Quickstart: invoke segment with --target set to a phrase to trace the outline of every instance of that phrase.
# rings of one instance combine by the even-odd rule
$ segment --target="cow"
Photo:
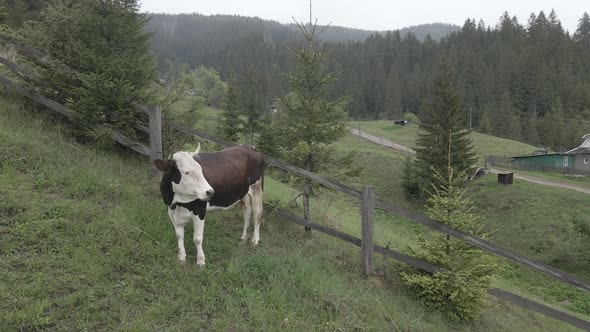
[[[181,151],[174,153],[172,159],[164,160],[159,159],[154,161],[155,167],[163,173],[160,185],[160,190],[163,200],[167,207],[169,216],[175,228],[178,245],[178,260],[184,263],[186,259],[186,253],[184,245],[184,226],[192,220],[194,227],[194,234],[193,239],[197,249],[197,265],[205,266],[205,257],[202,247],[205,216],[207,211],[230,208],[239,202],[243,213],[244,227],[241,240],[246,241],[248,236],[247,232],[252,215],[254,220],[254,229],[251,241],[252,245],[257,245],[259,241],[259,231],[263,206],[264,158],[263,154],[252,147],[242,145],[231,147],[215,153],[199,153],[200,144],[194,153]]]

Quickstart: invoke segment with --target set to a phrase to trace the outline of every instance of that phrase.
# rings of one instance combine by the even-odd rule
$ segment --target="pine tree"
[[[487,290],[491,285],[498,266],[493,257],[473,247],[464,240],[452,238],[448,235],[437,233],[429,240],[423,240],[420,244],[421,251],[418,255],[423,259],[434,265],[442,267],[444,271],[433,274],[415,271],[405,272],[401,274],[402,279],[423,302],[427,305],[444,312],[451,321],[458,322],[468,321],[477,318],[486,302]],[[434,187],[434,195],[427,200],[427,214],[434,220],[477,237],[488,238],[488,234],[481,234],[481,217],[472,212],[473,202],[465,196],[465,190],[460,188],[465,173],[454,174],[452,167],[448,167],[444,176],[440,173],[433,174],[440,185]]]
[[[261,128],[261,120],[266,107],[264,97],[260,90],[260,85],[257,79],[257,72],[253,67],[249,67],[239,81],[239,102],[241,106],[240,110],[245,119],[243,127],[243,133],[250,145],[255,145],[255,134],[257,134]]]
[[[240,134],[243,130],[244,121],[242,120],[241,115],[240,109],[238,103],[237,97],[234,91],[235,89],[233,85],[235,83],[230,83],[228,87],[227,94],[226,104],[224,109],[221,114],[220,128],[219,128],[221,136],[228,140],[232,142],[239,142]]]
[[[139,118],[139,112],[131,103],[147,102],[149,85],[156,77],[155,65],[149,49],[149,34],[144,31],[148,16],[139,12],[139,6],[137,0],[83,0],[60,3],[49,7],[41,14],[39,27],[25,32],[31,41],[39,47],[46,50],[57,63],[44,71],[44,78],[64,93],[54,97],[59,98],[80,115],[80,122],[87,125],[104,124],[125,130]],[[65,70],[63,64],[75,70]]]
[[[590,16],[586,11],[582,17],[579,21],[577,29],[573,36],[573,39],[576,44],[583,46],[590,49]]]
[[[487,105],[482,109],[479,122],[479,132],[488,134],[491,133],[492,128],[491,130],[490,118],[489,113],[491,112],[490,108],[492,108],[488,105]]]
[[[549,138],[550,146],[557,151],[565,151],[567,145],[565,137],[565,128],[564,113],[562,104],[560,98],[556,98],[552,106],[552,109],[549,115],[547,116],[548,126],[550,130],[547,134]]]
[[[467,119],[466,114],[461,107],[459,94],[453,79],[451,69],[444,59],[439,65],[435,79],[431,96],[424,108],[424,112],[420,120],[420,125],[416,143],[417,170],[418,176],[423,182],[421,186],[423,191],[427,191],[436,180],[433,176],[433,172],[444,173],[447,167],[447,157],[450,153],[450,167],[459,172],[464,172],[470,169],[477,162],[470,136],[470,131],[466,129],[467,125]]]
[[[283,156],[292,163],[313,172],[322,170],[333,157],[333,149],[330,145],[345,135],[347,118],[345,111],[348,102],[347,98],[331,101],[327,99],[328,88],[334,80],[334,75],[328,70],[325,55],[319,48],[317,42],[317,25],[306,27],[300,24],[307,46],[293,52],[296,62],[295,70],[288,74],[290,93],[286,96],[280,99],[283,116],[281,123],[282,135],[286,145],[283,148]]]

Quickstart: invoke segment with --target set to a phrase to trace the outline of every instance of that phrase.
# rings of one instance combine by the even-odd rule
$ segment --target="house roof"
[[[567,153],[547,153],[549,154],[537,155],[531,155],[515,156],[511,157],[514,159],[525,158],[537,158],[551,156],[560,156],[567,155]]]
[[[576,148],[566,152],[566,153],[571,154],[590,153],[590,134],[587,134],[581,137],[585,140],[584,141],[580,146]]]

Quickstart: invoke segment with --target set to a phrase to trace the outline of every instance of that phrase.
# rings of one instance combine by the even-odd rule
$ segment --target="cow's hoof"
[[[254,241],[256,240],[252,240],[251,242],[252,246],[257,246],[258,244],[258,240]]]
[[[205,257],[197,257],[197,266],[201,268],[204,268],[205,266]]]

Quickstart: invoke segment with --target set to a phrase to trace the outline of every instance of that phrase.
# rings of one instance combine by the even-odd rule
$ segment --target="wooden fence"
[[[361,200],[361,209],[362,234],[360,239],[332,228],[312,222],[304,210],[305,219],[281,210],[275,211],[281,219],[291,221],[308,229],[320,232],[361,247],[361,260],[364,273],[369,274],[373,272],[373,253],[377,253],[425,271],[433,273],[444,271],[444,269],[413,257],[390,249],[373,244],[374,222],[374,209],[377,208],[398,215],[434,230],[465,240],[474,246],[545,274],[565,283],[590,292],[590,284],[570,274],[542,263],[512,252],[506,249],[429,219],[419,214],[375,198],[375,188],[366,185],[360,191],[336,181],[325,178],[275,158],[265,157],[267,164],[320,184],[331,189]],[[140,142],[134,141],[117,132],[112,132],[111,138],[116,141],[153,160],[162,157],[162,130],[163,126],[227,147],[235,144],[213,136],[201,131],[162,119],[160,107],[156,106],[135,105],[149,115],[149,127],[138,126],[137,129],[150,135],[149,147]],[[590,331],[590,322],[498,288],[490,288],[488,294],[525,308],[559,320],[576,327]],[[13,92],[29,98],[69,118],[74,116],[75,112],[43,96],[32,90],[5,77],[0,76],[0,83]],[[11,44],[26,55],[35,58],[39,62],[47,61],[48,57],[41,52],[16,41],[0,33],[0,41]],[[0,57],[0,62],[21,76],[34,81],[38,81],[30,72],[6,59]]]

